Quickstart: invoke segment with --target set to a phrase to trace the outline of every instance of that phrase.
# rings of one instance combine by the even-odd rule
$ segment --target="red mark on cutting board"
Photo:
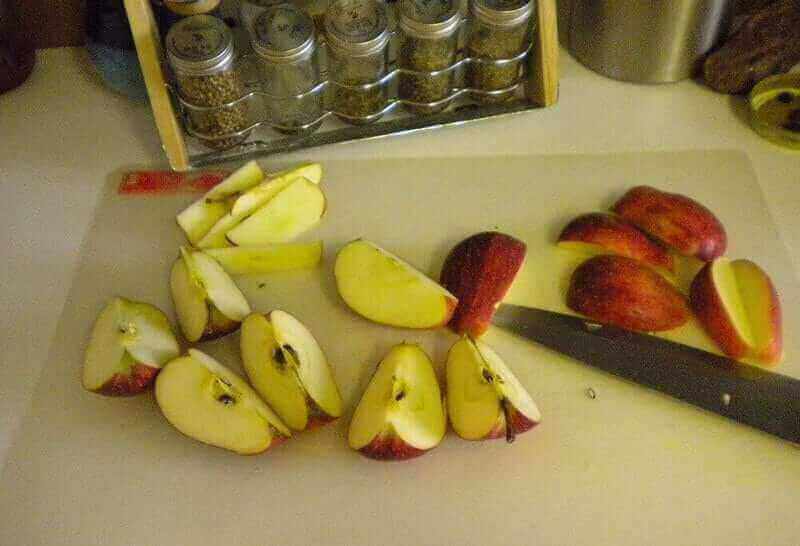
[[[185,192],[198,193],[207,191],[223,180],[229,173],[225,171],[213,171],[190,173],[179,173],[171,171],[137,171],[124,174],[117,192],[122,195],[146,195],[169,194]]]

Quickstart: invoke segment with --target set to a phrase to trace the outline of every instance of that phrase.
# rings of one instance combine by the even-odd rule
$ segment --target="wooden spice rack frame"
[[[286,136],[278,133],[261,135],[269,130],[257,131],[244,142],[225,150],[191,153],[187,137],[199,135],[191,126],[187,112],[197,107],[179,97],[172,84],[154,14],[149,0],[124,0],[156,123],[167,159],[173,170],[182,171],[217,163],[236,161],[300,149],[336,143],[375,138],[465,123],[491,117],[516,114],[555,104],[558,93],[558,39],[555,0],[538,0],[534,18],[534,34],[530,48],[514,59],[522,59],[523,70],[520,81],[510,88],[517,94],[514,99],[498,104],[478,104],[462,100],[474,93],[468,89],[456,89],[446,101],[451,103],[443,112],[431,115],[393,114],[376,122],[364,125],[347,125],[332,119],[335,112],[324,112],[319,121],[325,120],[319,129],[307,135]],[[228,107],[238,102],[256,99],[265,94],[251,84],[243,96],[220,108]],[[406,101],[393,98],[382,111],[362,121],[390,114]],[[245,134],[264,126],[271,126],[270,120],[260,118],[238,133]],[[379,84],[387,85],[404,70],[392,67]],[[462,57],[451,69],[455,70],[470,62],[485,62]],[[324,81],[312,91],[321,93],[330,82]],[[226,138],[234,135],[218,135],[214,138]]]

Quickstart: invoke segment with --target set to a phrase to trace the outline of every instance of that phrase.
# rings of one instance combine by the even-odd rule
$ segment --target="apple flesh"
[[[489,346],[465,336],[449,350],[446,368],[447,384],[447,405],[450,422],[457,435],[468,440],[479,440],[505,437],[507,442],[512,443],[516,436],[531,429],[541,421],[541,415],[537,406],[527,391],[500,357]]]
[[[583,263],[573,272],[567,296],[567,304],[569,308],[594,320],[630,330],[647,332],[671,330],[685,324],[691,316],[686,299],[672,284],[650,268],[632,259],[620,256],[604,255],[592,258]]]
[[[768,275],[756,264],[747,260],[730,261],[724,258],[719,258],[703,267],[692,283],[690,293],[691,306],[707,333],[728,356],[737,359],[748,357],[763,364],[776,364],[782,359],[782,319],[781,306],[776,290]]]
[[[82,382],[85,389],[109,396],[127,396],[139,394],[150,386],[163,365],[168,361],[178,356],[180,349],[167,318],[159,309],[149,304],[130,301],[124,298],[116,297],[107,304],[96,320],[85,355]]]
[[[292,183],[301,178],[305,178],[313,183],[319,185],[322,173],[320,164],[306,164],[271,176],[270,178],[238,196],[233,202],[229,211],[220,218],[196,244],[198,248],[221,248],[231,246],[226,236],[228,232],[232,230]]]
[[[264,204],[250,216],[228,232],[225,237],[232,243],[238,246],[256,246],[273,243],[289,242],[310,229],[319,222],[325,210],[325,197],[319,186],[303,178],[298,178]]]
[[[264,178],[264,174],[259,165],[253,160],[242,166],[210,190],[203,196],[177,215],[177,222],[186,234],[191,244],[197,244],[232,207],[232,198],[237,194],[257,184]]]
[[[302,269],[310,269],[316,267],[322,259],[323,245],[321,241],[317,241],[310,243],[280,243],[256,247],[207,248],[204,252],[213,258],[231,275],[265,274],[275,272]]]
[[[438,382],[429,357],[418,345],[402,344],[392,348],[378,366],[356,409],[351,422],[348,435],[349,445],[367,457],[379,460],[405,460],[422,455],[439,444],[446,433],[446,415]]]
[[[330,422],[341,416],[343,410],[341,397],[329,364],[321,348],[309,330],[293,316],[283,311],[277,310],[265,315],[254,313],[246,318],[241,329],[241,352],[246,373],[255,389],[291,429],[298,431]]]
[[[260,453],[290,437],[290,430],[241,377],[209,356],[197,350],[189,349],[188,355],[170,361],[163,369],[156,382],[155,393],[158,405],[167,420],[180,432],[198,441],[242,454],[253,454]]]
[[[442,285],[459,300],[453,316],[448,324],[451,329],[459,334],[467,334],[476,338],[483,334],[489,327],[495,311],[507,293],[524,261],[526,253],[526,245],[520,240],[500,232],[484,232],[469,237],[454,247],[445,260],[440,278]]]
[[[587,252],[595,254],[613,254],[627,257],[638,260],[647,265],[670,272],[674,272],[674,261],[672,255],[662,246],[648,237],[632,224],[612,214],[600,213],[590,213],[578,217],[569,222],[558,237],[558,246],[562,248]]]
[[[221,266],[211,257],[201,252],[181,248],[181,255],[173,265],[170,278],[171,293],[179,323],[186,339],[191,342],[206,341],[223,336],[236,330],[242,321],[250,312],[250,307],[244,296],[234,282]]]
[[[443,326],[449,321],[458,302],[455,296],[395,255],[366,240],[356,240],[344,246],[337,256],[334,271],[339,294],[348,306],[356,313],[372,321],[391,326],[422,329]]]
[[[683,255],[695,257],[704,261],[710,261],[724,254],[727,247],[727,236],[723,226],[716,216],[707,208],[693,199],[680,194],[664,192],[648,186],[639,186],[631,189],[614,205],[613,211],[645,232]]]

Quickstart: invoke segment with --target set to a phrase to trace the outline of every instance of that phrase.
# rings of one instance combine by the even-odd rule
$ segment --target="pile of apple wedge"
[[[561,248],[593,256],[579,266],[572,275],[566,304],[575,311],[597,321],[636,331],[652,332],[672,330],[686,324],[694,314],[706,332],[727,356],[767,365],[777,364],[782,359],[782,334],[780,301],[771,279],[759,266],[748,260],[730,260],[724,257],[728,243],[727,234],[721,222],[708,208],[687,196],[663,191],[647,186],[637,186],[625,193],[612,208],[612,213],[590,213],[574,218],[561,232],[557,242]],[[678,272],[688,272],[689,283],[679,277]]]
[[[295,317],[284,311],[254,312],[231,275],[258,274],[317,266],[322,256],[322,243],[297,243],[293,240],[318,223],[325,211],[325,198],[320,187],[322,171],[318,164],[308,164],[267,177],[256,162],[247,163],[176,216],[191,245],[182,248],[171,269],[169,282],[177,319],[187,343],[209,341],[240,330],[240,350],[246,379],[198,349],[191,348],[183,355],[166,315],[154,306],[117,297],[111,300],[96,321],[86,353],[83,384],[90,391],[115,396],[139,394],[154,384],[157,403],[169,423],[192,439],[243,454],[260,453],[300,432],[330,423],[343,414],[343,404],[331,367],[314,335]],[[356,313],[372,321],[401,328],[428,329],[449,325],[463,336],[451,348],[445,365],[447,398],[443,395],[432,361],[420,346],[409,342],[393,347],[379,364],[354,413],[349,430],[349,445],[369,458],[402,461],[428,452],[444,439],[448,418],[458,436],[472,440],[504,438],[509,442],[541,421],[539,410],[530,396],[498,354],[476,338],[487,328],[492,311],[508,289],[525,256],[525,245],[510,236],[494,233],[477,235],[453,250],[441,277],[456,287],[461,299],[379,245],[358,238],[344,246],[337,255],[334,272],[340,297]],[[478,323],[480,328],[463,328]]]

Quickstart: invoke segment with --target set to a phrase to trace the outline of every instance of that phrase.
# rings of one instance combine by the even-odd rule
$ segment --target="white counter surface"
[[[135,168],[165,167],[152,117],[147,105],[133,103],[101,86],[81,49],[57,49],[40,52],[37,66],[30,80],[20,89],[0,97],[0,231],[3,266],[0,270],[0,337],[0,467],[17,428],[28,407],[68,291],[81,246],[103,185],[121,172]],[[747,153],[796,271],[800,265],[800,157],[762,141],[747,125],[742,100],[718,95],[693,82],[661,86],[639,86],[606,80],[581,67],[564,53],[562,57],[561,99],[556,107],[513,118],[366,143],[347,144],[297,153],[282,159],[312,158],[316,160],[403,157],[500,156],[513,155],[647,151],[733,149]],[[741,210],[743,222],[748,210]]]

